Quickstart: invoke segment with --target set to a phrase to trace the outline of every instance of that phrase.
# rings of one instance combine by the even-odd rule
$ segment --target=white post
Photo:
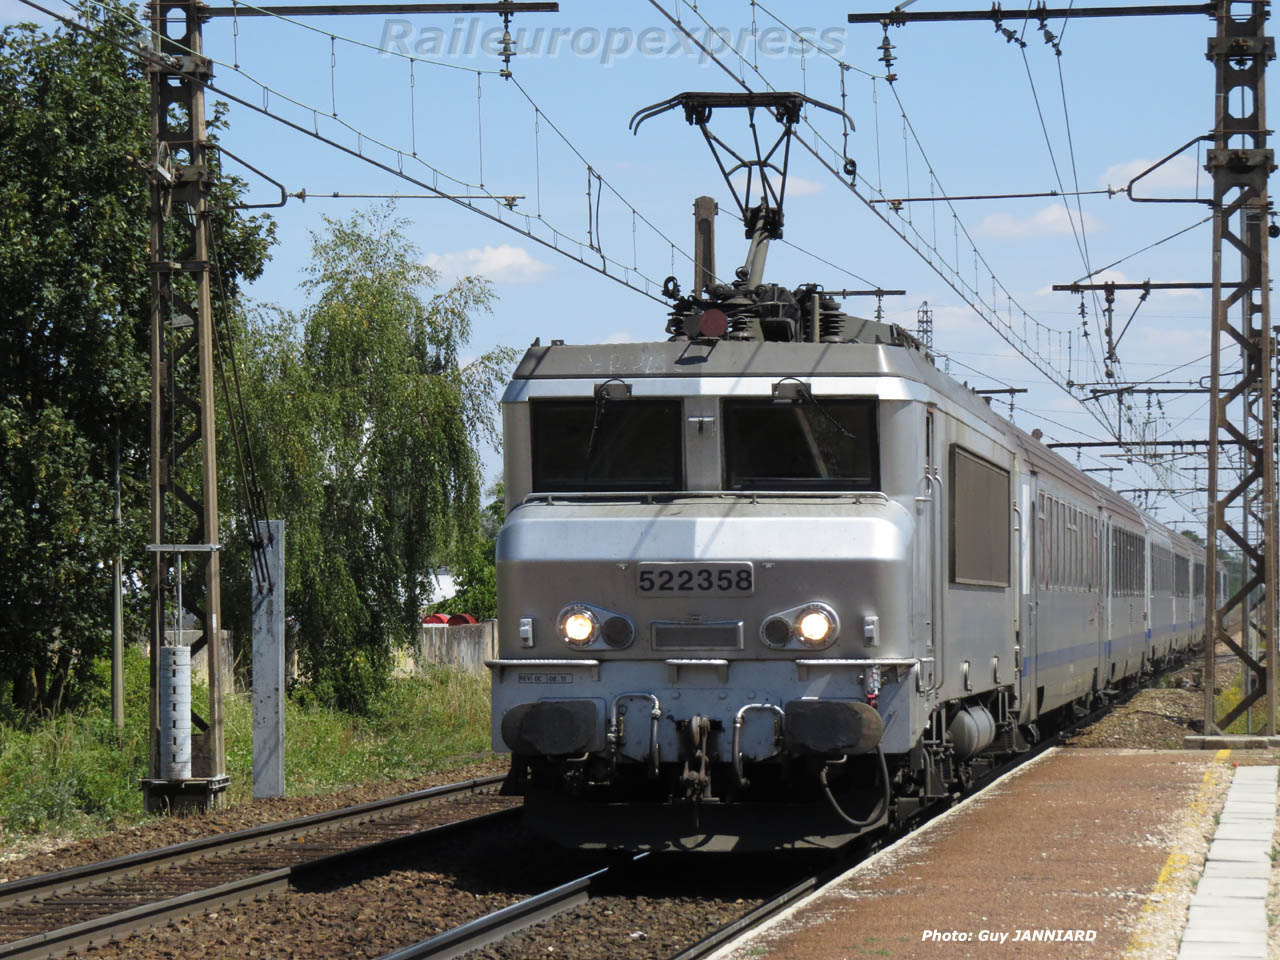
[[[263,546],[254,550],[252,617],[253,766],[253,794],[255,798],[284,796],[284,750],[285,654],[284,622],[284,520],[258,521],[257,533]]]
[[[190,647],[179,646],[161,646],[159,666],[160,708],[160,778],[167,780],[190,780],[192,776]]]

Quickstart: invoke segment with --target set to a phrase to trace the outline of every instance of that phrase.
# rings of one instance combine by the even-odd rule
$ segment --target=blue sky
[[[212,21],[205,30],[206,52],[219,61],[214,82],[258,105],[266,83],[269,109],[449,191],[523,195],[505,221],[561,233],[557,245],[599,263],[587,237],[638,286],[674,273],[688,286],[692,198],[709,193],[727,212],[734,207],[701,136],[676,112],[651,120],[634,137],[627,128],[632,112],[684,90],[737,90],[728,75],[689,45],[648,0],[609,3],[562,0],[560,14],[520,14],[512,25],[521,51],[511,66],[522,89],[495,74],[501,64],[484,42],[498,17],[311,18],[302,26],[267,18]],[[883,80],[879,26],[846,26],[845,13],[882,9],[867,3],[704,0],[696,7],[665,0],[664,7],[703,39],[714,26],[731,39],[711,43],[724,63],[754,88],[795,89],[837,106],[843,101],[856,127],[848,139],[866,197],[1011,193],[1120,187],[1136,172],[1210,128],[1214,71],[1203,55],[1213,22],[1201,16],[1049,23],[1062,55],[1044,41],[1038,24],[1007,23],[1027,45],[1011,44],[988,23],[922,24],[893,29],[895,89]],[[888,219],[939,250],[934,255],[1033,342],[1059,373],[1078,381],[1103,381],[1101,366],[1080,359],[1081,346],[1099,350],[1097,302],[1087,299],[1091,341],[1079,341],[1081,298],[1048,289],[1111,263],[1208,215],[1205,205],[1140,203],[1094,194],[1069,203],[1052,198],[905,205]],[[790,286],[813,281],[832,288],[876,285],[909,291],[884,303],[887,318],[913,329],[921,302],[933,307],[936,348],[951,358],[951,373],[979,387],[1027,387],[1015,400],[1015,422],[1061,440],[1102,438],[1102,428],[1083,405],[1014,352],[928,264],[806,151],[794,147],[784,237],[836,266],[775,244],[767,277]],[[425,259],[447,278],[471,272],[488,275],[501,299],[476,325],[473,352],[498,343],[523,348],[536,337],[582,342],[662,339],[664,306],[480,215],[445,200],[401,200]],[[260,300],[297,307],[311,232],[324,215],[341,216],[371,201],[322,199],[322,193],[421,193],[417,186],[235,105],[226,146],[309,200],[276,211],[280,240],[267,273],[250,292]],[[1123,378],[1187,381],[1208,373],[1208,295],[1156,292],[1140,307],[1118,350]],[[1099,280],[1210,280],[1210,229],[1207,223],[1099,275]],[[1208,419],[1204,396],[1152,398],[1149,436],[1203,437]],[[1192,198],[1198,185],[1195,147],[1146,181],[1148,195]],[[723,212],[718,224],[718,271],[729,276],[746,251],[741,229]],[[1202,494],[1154,501],[1171,523],[1204,509]],[[747,145],[744,117],[724,111],[712,126],[731,145]],[[838,119],[812,111],[813,129],[839,148],[844,134]],[[1157,479],[1148,468],[1126,467],[1113,486],[1149,486]],[[1116,305],[1116,331],[1130,318],[1137,295],[1121,294]],[[30,18],[18,0],[0,0],[0,21]],[[1124,466],[1124,460],[1085,455],[1081,466]],[[911,9],[963,9],[969,5],[922,0]],[[1188,487],[1205,482],[1188,471],[1165,478]],[[1146,397],[1138,397],[1129,414],[1140,422],[1148,418]],[[874,301],[848,302],[850,312],[868,314]],[[401,155],[370,145],[370,136],[401,150]],[[1208,196],[1207,174],[1199,172],[1199,196]],[[273,189],[263,182],[253,191],[265,201]],[[417,155],[456,183],[413,161]],[[487,199],[477,209],[502,211]]]

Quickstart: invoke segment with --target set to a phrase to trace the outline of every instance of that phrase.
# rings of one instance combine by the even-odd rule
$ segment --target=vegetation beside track
[[[303,688],[288,699],[286,709],[286,785],[289,796],[328,792],[349,785],[416,776],[459,764],[464,757],[489,757],[488,678],[437,665],[416,676],[394,678],[380,689],[367,716],[358,716],[322,705]],[[75,711],[18,726],[0,724],[0,831],[5,839],[43,834],[84,835],[144,820],[139,780],[145,773],[147,746],[147,659],[132,649],[126,659],[126,724],[121,732],[112,727],[109,702],[102,698]],[[252,706],[248,694],[238,693],[226,699],[227,766],[232,779],[231,803],[247,802],[251,797]],[[198,686],[193,692],[198,704],[208,693]]]

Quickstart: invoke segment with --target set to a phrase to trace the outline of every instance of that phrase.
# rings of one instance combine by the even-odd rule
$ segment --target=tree
[[[487,492],[491,499],[482,512],[479,534],[459,544],[451,564],[456,590],[455,595],[432,606],[433,612],[453,614],[468,613],[480,620],[497,618],[497,588],[495,554],[497,536],[505,517],[504,491],[502,483],[497,483]]]
[[[301,666],[318,698],[347,709],[364,710],[389,670],[391,649],[412,637],[434,568],[478,533],[480,473],[475,443],[495,435],[493,394],[514,352],[497,348],[463,367],[458,354],[470,336],[472,314],[488,308],[492,297],[486,282],[465,277],[440,294],[426,293],[438,281],[389,204],[342,220],[325,218],[326,230],[314,236],[310,276],[304,285],[315,301],[301,313],[280,310],[250,319],[246,332],[251,441],[272,510],[286,520],[286,604]],[[238,590],[239,604],[223,612],[244,632],[248,625],[247,592]],[[245,570],[244,557],[227,565]]]
[[[27,23],[0,30],[0,265],[0,534],[0,703],[22,712],[56,709],[74,701],[109,640],[109,558],[122,539],[134,570],[145,569],[148,505],[150,282],[148,263],[150,193],[140,159],[149,156],[149,85],[139,61],[125,50],[143,39],[124,5],[82,18],[89,30],[42,31]],[[228,179],[216,187],[214,224],[228,296],[233,296],[240,279],[260,274],[272,236],[268,220],[243,217],[228,208],[243,186]],[[113,450],[118,438],[122,460],[124,529],[112,525]],[[131,629],[141,628],[146,597],[139,591],[129,610]]]

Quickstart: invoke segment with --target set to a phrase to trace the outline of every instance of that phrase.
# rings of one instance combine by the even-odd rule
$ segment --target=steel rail
[[[213,855],[290,839],[303,835],[382,818],[460,794],[487,792],[501,783],[504,775],[494,775],[430,788],[299,818],[266,824],[44,874],[19,879],[0,884],[0,909],[102,883],[131,874],[156,870]]]
[[[841,861],[838,866],[825,868],[790,886],[774,897],[726,924],[693,945],[673,956],[670,960],[703,960],[732,939],[762,924],[799,900],[820,888],[848,868],[848,864]]]
[[[512,807],[465,820],[443,824],[416,833],[389,839],[290,866],[280,868],[164,900],[141,905],[122,911],[0,945],[0,960],[45,960],[65,956],[68,952],[120,938],[159,924],[229,906],[287,889],[294,882],[305,875],[322,875],[346,867],[363,863],[371,857],[393,853],[400,849],[443,839],[467,829],[481,829],[519,815],[519,807]]]
[[[599,869],[582,877],[498,910],[428,939],[383,956],[380,960],[450,960],[473,950],[483,947],[587,902],[600,882],[607,876],[616,875],[619,865]],[[632,864],[646,857],[644,852],[631,858],[626,865]]]

